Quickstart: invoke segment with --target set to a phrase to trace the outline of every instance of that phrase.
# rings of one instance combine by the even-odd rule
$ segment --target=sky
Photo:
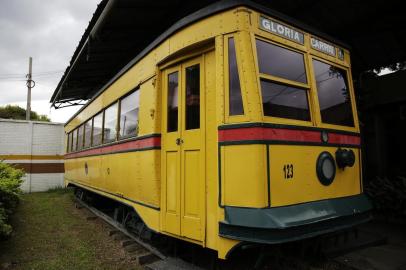
[[[0,106],[11,104],[19,105],[24,108],[26,107],[27,90],[25,77],[28,72],[28,58],[33,56],[33,79],[37,85],[32,89],[32,110],[40,114],[46,114],[55,122],[65,122],[81,107],[77,106],[58,110],[51,109],[49,101],[81,38],[100,0],[0,0]]]

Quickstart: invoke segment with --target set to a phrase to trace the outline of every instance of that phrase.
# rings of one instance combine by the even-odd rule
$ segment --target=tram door
[[[163,78],[162,82],[163,98],[162,108],[163,112],[162,139],[162,228],[165,232],[200,241],[204,239],[205,192],[205,178],[204,113],[204,69],[202,61],[203,56],[167,69],[163,71]]]

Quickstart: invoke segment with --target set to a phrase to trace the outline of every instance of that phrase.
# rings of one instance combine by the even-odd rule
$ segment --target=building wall
[[[362,89],[362,102],[361,111],[363,127],[362,134],[363,134],[364,156],[364,173],[366,180],[373,179],[377,176],[384,177],[389,177],[406,176],[406,160],[403,155],[406,151],[406,118],[406,70],[404,70],[381,76],[366,77],[363,82]]]
[[[45,191],[51,188],[62,187],[63,183],[64,165],[63,161],[64,147],[64,133],[63,124],[43,122],[0,119],[0,158],[3,162],[12,164],[16,167],[23,169],[26,173],[24,177],[24,182],[21,187],[24,192],[34,192]]]

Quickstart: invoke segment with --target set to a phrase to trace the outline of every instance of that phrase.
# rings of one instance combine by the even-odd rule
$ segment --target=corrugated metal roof
[[[242,3],[260,8],[258,4],[271,8],[270,12],[274,12],[278,17],[311,32],[321,35],[316,28],[349,44],[352,48],[353,72],[355,76],[365,70],[376,68],[397,62],[406,60],[406,37],[404,27],[406,20],[401,11],[400,3],[394,0],[380,1],[356,1],[344,0],[340,1],[278,0],[267,1],[263,0],[248,1],[228,0],[224,1],[206,0],[193,1],[179,0],[153,1],[141,0],[103,0],[97,8],[67,68],[52,97],[51,102],[61,103],[90,99],[110,81],[117,77],[124,67],[135,63],[144,49],[156,46],[162,38],[176,30],[176,26],[181,27],[194,19],[204,16],[204,12],[191,14],[211,4],[211,8],[205,8],[206,12],[216,12],[220,5],[230,6]],[[284,13],[298,20],[292,19],[275,11],[276,10]],[[302,25],[299,21],[304,21],[308,25]],[[183,19],[189,14],[189,19]],[[311,24],[314,28],[306,26]]]

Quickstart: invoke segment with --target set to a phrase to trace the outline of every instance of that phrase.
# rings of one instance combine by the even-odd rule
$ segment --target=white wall
[[[59,187],[63,187],[63,165],[64,143],[64,131],[63,124],[32,121],[11,120],[7,119],[0,119],[0,160],[26,169],[26,174],[21,188],[25,192],[32,192],[45,191],[51,188]]]

